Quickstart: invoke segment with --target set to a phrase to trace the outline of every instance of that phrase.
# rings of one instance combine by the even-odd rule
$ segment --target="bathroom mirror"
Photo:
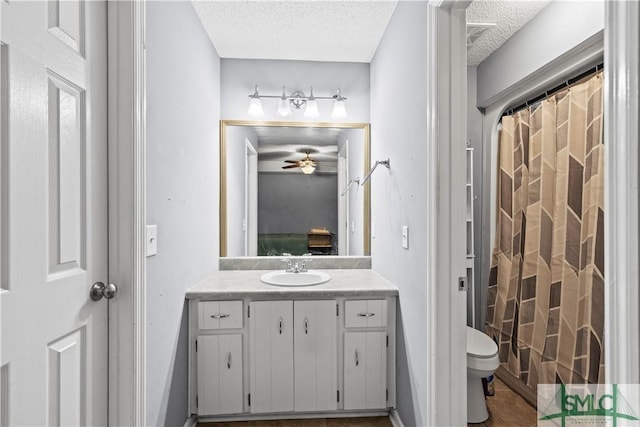
[[[280,256],[284,253],[299,255],[310,253],[314,255],[362,256],[370,254],[370,183],[360,186],[357,181],[364,177],[370,164],[370,125],[366,123],[323,123],[273,122],[222,120],[220,124],[220,256]]]

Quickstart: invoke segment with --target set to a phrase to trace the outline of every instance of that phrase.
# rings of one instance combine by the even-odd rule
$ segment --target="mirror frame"
[[[220,224],[220,238],[219,257],[227,257],[227,184],[226,135],[228,126],[265,127],[297,127],[301,128],[305,127],[328,128],[351,129],[362,129],[364,132],[364,157],[363,174],[366,174],[369,170],[371,162],[370,123],[344,123],[267,121],[225,120],[220,120],[219,152],[220,160],[220,186],[219,190],[220,200],[219,216]],[[370,256],[370,243],[371,199],[370,180],[364,186],[364,196],[363,241],[364,256]]]

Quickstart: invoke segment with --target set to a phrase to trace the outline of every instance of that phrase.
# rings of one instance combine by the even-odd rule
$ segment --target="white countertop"
[[[218,271],[185,291],[187,299],[202,300],[214,299],[219,300],[245,298],[312,298],[358,296],[363,297],[385,297],[398,295],[397,287],[374,271],[369,269],[338,269],[334,270],[316,270],[326,272],[332,277],[329,281],[320,285],[297,287],[272,286],[261,282],[260,277],[271,270],[234,270]]]

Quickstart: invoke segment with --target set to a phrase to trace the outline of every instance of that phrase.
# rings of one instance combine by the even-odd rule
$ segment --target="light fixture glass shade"
[[[258,97],[252,97],[250,101],[250,105],[248,110],[248,114],[255,117],[258,116],[263,116],[264,112],[262,106],[261,99]]]
[[[309,98],[306,103],[306,108],[304,114],[305,117],[314,118],[318,117],[320,115],[319,113],[317,101],[313,98]]]
[[[301,167],[301,171],[305,174],[311,174],[315,171],[315,167],[310,164],[306,164],[305,166]]]
[[[342,119],[347,117],[347,114],[344,100],[340,98],[339,98],[334,101],[333,108],[331,116],[336,119]]]
[[[279,105],[278,107],[277,114],[282,117],[286,117],[291,115],[291,111],[290,104],[289,100],[285,97],[281,97],[279,101]]]

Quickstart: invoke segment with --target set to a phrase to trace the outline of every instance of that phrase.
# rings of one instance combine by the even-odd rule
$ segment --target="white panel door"
[[[293,319],[293,301],[262,301],[250,303],[250,336],[251,412],[255,413],[268,412],[289,412],[294,410],[294,392],[293,335],[294,326]]]
[[[349,332],[345,333],[344,348],[344,409],[377,409],[386,407],[386,332]]]
[[[198,415],[228,414],[239,413],[243,412],[243,401],[242,386],[243,382],[242,371],[243,367],[242,344],[242,334],[233,334],[231,335],[216,335],[198,336],[198,343],[197,359],[198,367]]]
[[[107,301],[91,302],[88,291],[95,281],[107,282],[107,230],[106,3],[99,1],[68,0],[62,1],[4,1],[0,2],[0,106],[0,159],[1,163],[0,228],[1,239],[0,274],[2,396],[0,420],[7,425],[107,425]]]
[[[320,411],[337,409],[337,330],[336,301],[332,300],[325,301],[294,301],[294,345],[295,411]]]

